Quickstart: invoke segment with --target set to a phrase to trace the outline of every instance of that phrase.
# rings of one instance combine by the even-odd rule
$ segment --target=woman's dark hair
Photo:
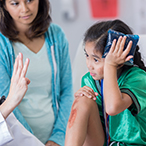
[[[32,23],[30,28],[29,29],[26,33],[27,39],[28,37],[31,41],[34,37],[35,38],[42,36],[47,30],[51,22],[50,9],[50,4],[49,0],[39,0],[39,4],[38,13],[36,17]],[[5,0],[0,0],[0,31],[1,33],[12,41],[20,41],[18,37],[19,32],[16,28],[13,20],[9,13],[6,11],[5,6]]]
[[[125,23],[120,20],[116,19],[117,20],[109,21],[103,21],[95,24],[88,29],[85,34],[84,41],[84,45],[87,42],[94,42],[95,46],[95,51],[98,51],[102,53],[102,54],[104,53],[104,49],[106,45],[107,41],[108,31],[110,29],[126,34],[133,34],[133,33],[129,27]],[[142,69],[146,71],[146,68],[142,60],[141,55],[139,51],[139,47],[137,44],[136,49],[134,56],[134,64],[138,66]]]

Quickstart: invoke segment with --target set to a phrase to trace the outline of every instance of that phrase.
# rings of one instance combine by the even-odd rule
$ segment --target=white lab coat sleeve
[[[6,122],[1,113],[0,114],[0,146],[1,146],[9,142],[13,139],[11,131],[10,131],[8,126]]]
[[[7,118],[6,120],[7,124],[10,129],[9,131],[11,131],[12,140],[10,141],[8,141],[8,143],[1,146],[20,146],[21,143],[21,146],[44,146],[44,144],[40,141],[33,135],[27,130],[25,128],[16,118],[12,112]]]

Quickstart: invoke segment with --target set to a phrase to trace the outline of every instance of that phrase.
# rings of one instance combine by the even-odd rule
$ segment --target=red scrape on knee
[[[72,109],[71,114],[69,120],[69,127],[70,129],[73,125],[77,115],[77,109]]]
[[[72,109],[73,109],[75,105],[78,101],[78,99],[77,97],[74,101],[73,106],[72,104]]]

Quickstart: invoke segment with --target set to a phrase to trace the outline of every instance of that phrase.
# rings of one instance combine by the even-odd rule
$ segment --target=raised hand
[[[6,119],[9,114],[13,111],[15,107],[19,105],[23,98],[28,88],[28,83],[29,85],[30,81],[29,79],[25,77],[28,67],[29,63],[29,59],[26,59],[24,66],[23,63],[23,57],[22,53],[19,53],[19,54],[16,59],[15,61],[13,73],[11,80],[10,90],[7,98],[5,102],[1,105],[0,110],[4,118]]]
[[[28,83],[29,85],[30,81],[29,79],[25,77],[28,67],[29,63],[29,59],[26,59],[24,66],[23,65],[23,57],[22,53],[19,53],[19,54],[15,61],[13,75],[11,80],[10,91],[8,97],[11,96],[11,99],[15,102],[16,106],[20,103],[24,96],[28,88]]]
[[[116,44],[116,40],[114,40],[110,49],[110,50],[105,59],[105,63],[113,66],[118,67],[120,66],[127,61],[128,61],[132,58],[134,57],[132,55],[128,56],[127,56],[130,51],[130,50],[132,46],[132,41],[129,42],[125,50],[124,49],[125,42],[126,40],[126,36],[122,37],[123,36],[120,36]]]

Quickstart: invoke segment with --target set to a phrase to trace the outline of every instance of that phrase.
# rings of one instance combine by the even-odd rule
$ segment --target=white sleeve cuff
[[[12,134],[6,122],[1,113],[0,114],[0,146],[1,146],[9,142],[13,139]]]

